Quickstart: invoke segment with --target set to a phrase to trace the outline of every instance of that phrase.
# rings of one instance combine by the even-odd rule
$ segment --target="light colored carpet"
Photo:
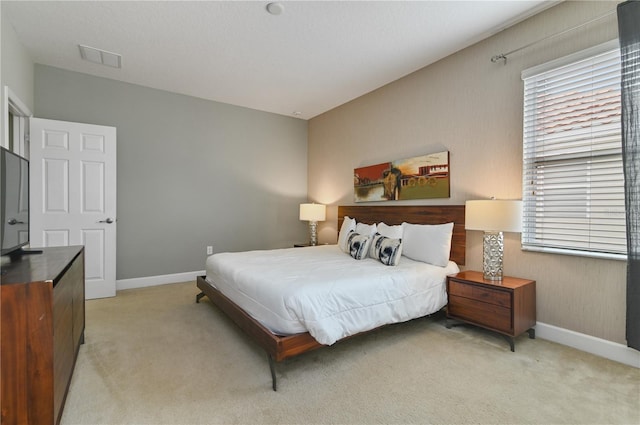
[[[197,305],[194,298],[198,292],[194,281],[119,292],[116,298],[87,301],[85,344],[81,347],[61,424],[147,424],[362,423],[640,423],[640,370],[540,339],[530,340],[525,334],[516,340],[516,353],[509,352],[508,344],[498,335],[473,327],[445,328],[443,317],[421,319],[390,327],[311,352],[277,365],[279,391],[273,393],[266,355],[205,298]]]

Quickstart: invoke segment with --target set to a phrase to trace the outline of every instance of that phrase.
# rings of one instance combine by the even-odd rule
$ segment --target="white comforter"
[[[405,321],[436,312],[446,304],[446,275],[459,272],[457,265],[451,261],[445,268],[414,261],[402,256],[399,266],[386,266],[373,259],[355,260],[343,252],[335,244],[313,247],[214,254],[206,260],[207,279],[215,287],[275,334],[283,335],[308,332],[320,343],[329,345],[344,337],[387,324]]]

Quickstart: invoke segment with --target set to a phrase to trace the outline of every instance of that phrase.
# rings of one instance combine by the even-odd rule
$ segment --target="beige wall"
[[[565,2],[492,37],[366,95],[310,120],[309,124],[308,169],[309,198],[332,206],[328,211],[329,220],[320,226],[320,242],[336,242],[336,205],[353,205],[352,173],[355,167],[445,150],[450,152],[451,180],[451,198],[406,204],[462,204],[467,200],[493,196],[504,199],[521,198],[522,148],[522,113],[523,87],[520,75],[523,69],[617,38],[617,27],[614,15],[571,33],[537,45],[510,56],[506,65],[489,61],[493,55],[514,49],[589,20],[615,9],[616,2]],[[537,280],[537,321],[620,343],[625,343],[625,282],[626,263],[569,256],[524,252],[520,250],[519,235],[509,233],[506,237],[505,274]],[[481,269],[481,232],[467,232],[467,269]]]

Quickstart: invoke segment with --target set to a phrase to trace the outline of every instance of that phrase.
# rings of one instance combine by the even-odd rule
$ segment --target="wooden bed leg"
[[[271,355],[267,354],[268,359],[272,378],[272,385],[273,391],[277,391],[277,380],[275,372],[275,366],[274,361]]]
[[[196,295],[196,303],[199,303],[201,298],[203,298],[206,294],[203,292],[202,292]]]

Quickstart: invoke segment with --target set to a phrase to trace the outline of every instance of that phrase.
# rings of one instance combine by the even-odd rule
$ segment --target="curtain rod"
[[[591,20],[581,24],[552,35],[543,38],[520,47],[509,52],[496,55],[491,58],[491,62],[495,63],[499,61],[503,59],[505,66],[507,61],[507,57],[514,53],[515,53],[532,46],[550,39],[557,37],[585,26],[600,20],[613,14],[617,11],[615,9],[611,11]]]

